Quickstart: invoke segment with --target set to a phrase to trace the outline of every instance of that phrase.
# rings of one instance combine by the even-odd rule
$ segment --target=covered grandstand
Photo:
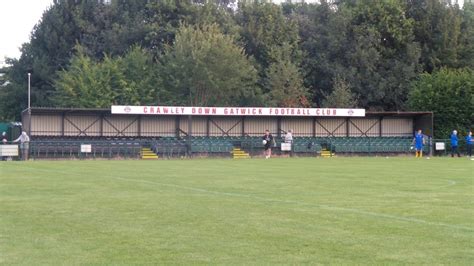
[[[142,106],[139,112],[134,112],[132,108],[125,106],[122,112],[114,112],[110,109],[74,108],[32,108],[22,113],[23,128],[31,137],[30,153],[33,158],[94,157],[115,158],[113,157],[141,158],[144,149],[149,149],[161,157],[204,156],[227,156],[231,157],[236,148],[252,155],[260,155],[263,149],[260,139],[266,129],[270,130],[277,142],[276,153],[280,153],[279,148],[284,136],[288,130],[293,129],[294,141],[292,147],[292,155],[311,156],[321,154],[321,150],[341,154],[397,154],[410,152],[411,140],[416,129],[421,129],[429,137],[433,131],[433,114],[429,112],[366,112],[362,115],[358,115],[358,109],[302,109],[300,113],[291,113],[289,108],[276,108],[272,111],[267,108],[248,108],[245,114],[227,110],[226,113],[205,113],[204,109],[196,108],[194,113],[184,112],[184,107],[177,107],[172,113],[169,108],[166,114],[157,113],[155,108],[152,115],[149,110]],[[81,153],[81,145],[89,145],[90,149]],[[345,110],[342,114],[335,111]],[[429,144],[426,148],[429,152]]]

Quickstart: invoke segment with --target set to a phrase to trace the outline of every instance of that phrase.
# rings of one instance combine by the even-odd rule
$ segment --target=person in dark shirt
[[[453,130],[453,131],[450,137],[451,145],[451,157],[454,157],[455,152],[459,158],[460,156],[460,154],[458,148],[458,141],[457,130]]]
[[[267,131],[266,129],[265,134],[262,138],[263,141],[262,142],[264,146],[265,152],[264,152],[266,160],[267,159],[271,157],[272,150],[271,152],[271,149],[273,142],[274,144],[274,139],[272,135],[270,133],[268,129]]]

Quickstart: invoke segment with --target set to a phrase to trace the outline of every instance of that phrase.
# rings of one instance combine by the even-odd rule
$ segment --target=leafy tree
[[[323,103],[322,107],[333,108],[354,108],[358,105],[356,96],[351,92],[349,85],[346,81],[340,78],[335,78],[334,81],[333,90],[331,94],[327,95]]]
[[[403,110],[411,80],[415,78],[419,70],[418,66],[419,50],[417,43],[413,42],[413,20],[405,17],[405,6],[399,1],[381,1],[375,2],[365,0],[356,2],[353,12],[351,36],[355,42],[348,56],[348,62],[352,62],[351,67],[352,76],[346,78],[354,88],[354,92],[360,96],[359,103],[364,107],[372,109],[389,110]]]
[[[407,0],[407,17],[413,19],[414,23],[413,31],[416,42],[420,44],[421,50],[421,56],[420,60],[424,71],[431,72],[443,67],[462,67],[459,61],[459,54],[461,51],[461,20],[462,22],[461,12],[458,5],[453,5],[449,3],[452,1],[430,0]]]
[[[289,44],[294,48],[298,47],[297,44],[299,39],[298,34],[298,25],[293,21],[284,16],[281,6],[263,1],[240,1],[236,16],[237,23],[241,26],[241,38],[247,54],[254,56],[257,61],[264,69],[269,66],[272,60],[270,53],[272,48],[285,44]]]
[[[96,1],[79,1],[55,0],[50,8],[44,13],[42,18],[33,29],[30,42],[23,45],[21,49],[22,54],[19,60],[7,60],[11,67],[7,74],[11,83],[0,96],[0,101],[9,103],[0,107],[0,115],[19,119],[20,113],[26,107],[27,99],[26,90],[27,84],[26,73],[30,72],[32,76],[31,82],[32,94],[32,106],[51,106],[55,104],[53,95],[56,90],[54,86],[58,71],[63,69],[67,69],[74,54],[74,47],[80,43],[84,49],[84,53],[95,60],[101,59],[105,54],[116,55],[125,53],[132,44],[141,43],[144,39],[144,34],[146,27],[143,23],[142,9],[146,7],[147,0],[113,1],[109,6]]]
[[[85,54],[84,49],[79,46],[77,54],[71,59],[71,63],[69,69],[58,72],[58,78],[54,84],[56,89],[55,104],[59,106],[72,107],[108,107],[113,104],[151,104],[156,102],[159,98],[159,82],[156,76],[156,70],[149,54],[143,49],[139,47],[134,47],[123,57],[113,57],[105,55],[102,61],[97,62]]]
[[[463,7],[461,28],[460,45],[461,45],[458,56],[459,64],[462,67],[468,67],[474,70],[474,2],[468,2],[466,1]]]
[[[309,107],[310,104],[308,100],[308,91],[303,84],[303,79],[300,73],[299,67],[291,61],[291,57],[292,49],[291,45],[286,43],[281,46],[274,47],[270,52],[272,60],[272,62],[266,71],[266,77],[265,88],[268,90],[266,94],[266,104],[270,106],[287,107]]]
[[[247,53],[255,57],[259,76],[258,83],[263,92],[266,93],[265,100],[267,105],[276,106],[295,106],[310,105],[307,98],[308,94],[306,89],[303,84],[302,76],[299,69],[301,61],[301,51],[298,44],[299,39],[298,34],[298,26],[296,22],[290,18],[285,16],[281,7],[270,2],[260,1],[240,1],[236,16],[237,22],[241,28],[240,35],[240,39],[244,46]]]
[[[215,23],[210,25],[196,26],[182,25],[172,46],[168,46],[162,59],[161,76],[165,86],[174,97],[173,103],[180,105],[213,106],[220,105],[247,105],[254,104],[259,92],[255,86],[256,80],[256,71],[252,64],[245,54],[242,48],[236,45],[233,37],[223,34]]]
[[[223,32],[232,35],[236,34],[239,30],[234,21],[232,11],[228,6],[234,1],[206,0],[193,1],[189,0],[182,1],[149,1],[146,7],[146,13],[144,19],[149,28],[145,38],[148,45],[144,46],[153,51],[159,56],[164,50],[165,46],[172,44],[181,24],[193,25],[210,24],[216,23]]]
[[[341,77],[350,84],[353,92],[360,96],[359,101],[360,106],[371,109],[386,110],[403,110],[410,81],[415,78],[418,72],[418,66],[419,50],[417,44],[413,42],[412,27],[413,20],[404,17],[404,5],[398,1],[362,1],[342,1],[335,9],[330,5],[326,3],[309,10],[303,8],[300,22],[310,25],[299,34],[306,37],[302,39],[303,49],[306,55],[302,66],[306,71],[306,81],[315,96],[315,100],[319,105],[326,94],[331,90],[332,82],[335,77]],[[316,14],[312,20],[304,17],[312,14]]]
[[[236,4],[237,0],[193,0],[194,3],[205,4],[215,4],[223,7],[230,8],[234,5]]]
[[[301,39],[301,46],[304,56],[302,63],[302,69],[305,85],[309,88],[312,98],[312,102],[317,106],[321,106],[325,96],[331,92],[332,85],[332,81],[335,76],[340,76],[347,71],[345,67],[346,61],[345,57],[349,44],[348,30],[350,26],[351,15],[347,9],[340,10],[333,9],[327,2],[323,1],[320,5],[294,5],[293,18],[299,24],[299,35]]]
[[[425,73],[420,76],[419,79],[413,82],[409,97],[409,105],[412,110],[419,111],[434,111],[434,136],[437,138],[447,138],[453,129],[457,129],[461,132],[474,127],[474,71],[471,69],[448,69],[444,68],[433,73]]]
[[[58,79],[54,82],[57,92],[55,99],[56,105],[67,107],[108,107],[112,104],[117,103],[116,99],[119,95],[117,91],[124,87],[124,77],[116,61],[109,56],[105,56],[102,62],[97,63],[85,54],[83,50],[79,48],[77,55],[71,59],[71,64],[68,70],[60,71],[58,75]]]
[[[343,80],[349,87],[351,95],[357,95],[357,106],[379,110],[404,110],[411,83],[422,72],[432,73],[444,68],[474,68],[474,4],[467,0],[462,9],[446,0],[392,0],[376,1],[364,0],[321,0],[318,4],[296,3],[274,4],[269,1],[244,0],[240,1],[228,0],[184,0],[180,1],[114,0],[107,4],[101,1],[54,0],[52,5],[33,29],[30,41],[22,46],[20,59],[9,59],[3,80],[9,80],[0,88],[0,119],[18,119],[27,104],[27,73],[32,73],[32,106],[81,105],[85,103],[71,101],[67,95],[72,92],[89,97],[104,90],[105,99],[87,101],[103,106],[106,102],[135,104],[158,103],[226,105],[256,105],[263,104],[284,106],[303,105],[319,106],[328,104],[325,99],[336,93],[336,88],[343,86],[337,80]],[[82,74],[83,80],[74,79],[72,73]],[[82,47],[82,54],[74,53],[76,45]],[[92,78],[85,79],[87,74],[98,79],[94,83]],[[86,81],[93,89],[86,91]],[[174,41],[177,35],[182,35],[179,42]],[[81,85],[74,90],[74,81]],[[307,94],[308,102],[301,103]]]
[[[7,75],[6,75],[8,70],[7,69],[9,68],[5,67],[0,67],[0,88],[5,86],[7,83]]]
[[[148,51],[138,46],[133,46],[126,55],[119,59],[117,59],[121,69],[122,69],[124,78],[126,80],[125,95],[123,101],[130,104],[141,105],[147,105],[165,101],[164,91],[160,87],[161,82],[158,75],[157,70],[158,66]]]
[[[8,84],[2,84],[4,85],[0,90],[0,119],[7,121],[9,120],[13,121],[18,120],[22,111],[27,108],[27,101],[28,97],[27,92],[27,73],[32,70],[26,68],[27,64],[23,61],[29,61],[29,58],[22,57],[20,60],[12,59],[7,59],[6,61],[7,65],[16,65],[19,67],[8,67],[5,69],[5,79],[8,80]],[[31,87],[32,99],[36,99],[37,90],[34,85]],[[32,74],[32,83],[35,84],[36,76]]]

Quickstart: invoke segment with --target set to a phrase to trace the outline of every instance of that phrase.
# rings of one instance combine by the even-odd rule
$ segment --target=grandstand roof
[[[375,116],[409,116],[428,115],[432,115],[433,113],[434,112],[424,111],[366,111],[366,115]]]
[[[53,107],[31,107],[31,111],[35,113],[98,113],[111,114],[111,108],[75,108]],[[423,115],[432,115],[434,112],[426,111],[366,111],[366,116],[398,116],[398,117],[402,116],[411,117]],[[26,109],[22,112],[25,112],[29,109]]]

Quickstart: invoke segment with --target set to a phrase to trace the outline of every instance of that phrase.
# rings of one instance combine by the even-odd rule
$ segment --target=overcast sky
[[[45,10],[52,4],[53,0],[0,0],[0,66],[4,64],[4,57],[19,58],[21,54],[19,49],[22,44],[29,41],[30,34],[35,24],[37,24]],[[459,0],[461,7],[464,0]],[[284,0],[274,0],[274,2],[280,2]]]
[[[19,58],[21,53],[19,49],[22,44],[29,41],[30,34],[35,24],[37,24],[45,10],[52,4],[53,0],[0,0],[0,65],[3,64],[4,58],[9,57]]]

